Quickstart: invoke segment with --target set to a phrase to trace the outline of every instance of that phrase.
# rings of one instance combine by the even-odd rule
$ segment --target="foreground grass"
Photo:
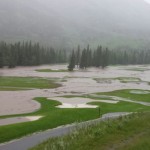
[[[12,125],[0,126],[0,143],[8,141],[17,138],[33,133],[38,131],[45,130],[57,127],[63,125],[72,123],[76,122],[80,122],[94,119],[99,118],[99,108],[89,109],[78,109],[80,108],[74,109],[64,109],[56,108],[55,106],[59,105],[62,103],[56,101],[50,100],[45,99],[47,98],[36,98],[36,101],[40,103],[41,105],[41,109],[36,112],[27,114],[20,115],[2,116],[0,118],[4,118],[22,116],[42,116],[44,117],[36,121],[14,124]],[[127,112],[146,111],[150,110],[149,106],[143,106],[143,105],[126,102],[120,102],[116,104],[111,104],[101,103],[97,102],[99,103],[91,103],[100,106],[101,114],[101,115],[107,113],[123,111]]]
[[[60,86],[59,84],[55,83],[50,79],[46,78],[48,79],[39,78],[31,77],[0,77],[0,90],[12,91],[17,90],[23,90],[37,88],[43,89],[50,88],[56,88]]]
[[[39,145],[34,148],[31,149],[34,150],[91,150],[89,149],[96,150],[106,150],[110,149],[121,150],[149,150],[150,148],[150,121],[149,123],[150,117],[150,112],[146,112],[148,113],[143,113],[133,114],[125,117],[121,117],[118,119],[105,121],[95,125],[86,126],[81,129],[77,129],[72,133],[66,136],[55,138],[50,139],[47,141]]]
[[[35,71],[40,72],[68,72],[68,70],[62,69],[57,70],[47,69],[38,69]]]

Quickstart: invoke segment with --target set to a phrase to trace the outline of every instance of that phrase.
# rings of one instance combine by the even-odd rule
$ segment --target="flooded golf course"
[[[81,114],[81,122],[91,120],[97,119],[100,121],[101,119],[117,117],[121,115],[125,115],[142,110],[149,110],[150,103],[149,99],[150,89],[150,66],[139,65],[133,66],[111,66],[104,69],[98,68],[89,68],[85,70],[76,69],[74,72],[67,72],[67,65],[43,65],[45,66],[29,67],[17,67],[13,69],[3,68],[5,69],[0,69],[0,81],[1,79],[0,88],[0,127],[5,127],[13,129],[13,125],[24,129],[23,125],[28,128],[29,127],[26,123],[32,124],[31,129],[35,124],[39,125],[43,123],[39,128],[32,132],[28,131],[31,135],[15,141],[2,144],[0,144],[0,149],[16,150],[16,148],[25,150],[50,137],[60,136],[69,133],[74,126],[67,126],[61,127],[63,125],[73,123],[79,119]],[[8,141],[16,138],[7,138],[4,131],[1,129],[2,134],[5,136],[6,140],[1,139],[1,141]],[[70,116],[69,120],[66,120],[64,113]],[[114,93],[118,90],[128,90],[119,92],[115,96]],[[57,120],[56,115],[60,122],[53,126]],[[17,137],[21,137],[26,135],[26,130],[22,135]],[[61,123],[60,119],[65,120],[64,123]],[[103,111],[100,116],[100,107]],[[47,129],[51,129],[51,130],[40,132]],[[53,129],[51,128],[59,127],[60,125],[60,128]],[[35,134],[31,134],[35,132],[39,132]],[[50,83],[54,86],[49,86]],[[41,98],[47,98],[42,100]],[[32,142],[29,140],[32,139]],[[54,120],[54,122],[50,122]]]
[[[32,112],[37,110],[40,108],[40,104],[32,99],[38,97],[46,97],[50,98],[58,96],[71,95],[78,95],[94,93],[99,92],[105,92],[118,90],[123,89],[135,89],[150,90],[150,84],[149,86],[150,78],[150,66],[112,66],[105,69],[94,68],[90,68],[86,70],[76,70],[73,72],[39,72],[35,70],[40,69],[47,69],[58,70],[65,69],[68,67],[65,65],[44,65],[46,66],[30,67],[18,67],[11,69],[6,68],[4,69],[0,69],[0,75],[10,77],[34,77],[49,78],[55,80],[62,85],[58,88],[50,89],[34,89],[30,90],[10,91],[0,91],[0,116],[4,115],[19,114]],[[141,71],[135,71],[134,68],[145,68]],[[99,78],[100,82],[97,82]],[[78,102],[80,105],[80,100]],[[138,80],[135,79],[140,79]],[[133,92],[135,91],[130,91]]]
[[[57,96],[70,95],[74,95],[87,94],[99,92],[105,92],[123,89],[137,89],[150,90],[150,84],[149,86],[150,78],[150,66],[116,66],[108,67],[105,69],[92,68],[85,70],[77,70],[73,72],[39,72],[35,70],[40,69],[47,69],[58,70],[65,69],[68,67],[65,65],[56,65],[50,66],[46,66],[32,67],[19,67],[12,69],[0,69],[0,75],[9,77],[13,76],[17,77],[32,77],[51,78],[57,80],[61,85],[60,87],[53,89],[38,89],[15,91],[0,91],[0,116],[4,115],[17,114],[26,113],[34,111],[40,108],[40,104],[33,100],[33,98],[38,97],[46,97],[51,98]],[[131,69],[136,67],[141,67],[145,68],[145,71],[135,71]],[[100,79],[104,82],[98,82],[94,79]],[[140,79],[140,82],[136,80],[134,79]],[[119,80],[120,77],[123,80]]]

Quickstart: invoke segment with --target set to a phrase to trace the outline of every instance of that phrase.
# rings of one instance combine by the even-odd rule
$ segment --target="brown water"
[[[97,83],[93,78],[107,78],[126,77],[130,77],[139,78],[145,81],[150,82],[150,71],[132,71],[126,70],[127,68],[144,67],[150,70],[150,66],[127,66],[109,67],[103,70],[102,69],[92,68],[85,70],[87,71],[81,71],[83,70],[72,72],[73,73],[67,72],[50,72],[52,73],[44,72],[37,72],[34,70],[39,69],[65,69],[68,67],[65,65],[54,65],[50,66],[46,65],[45,66],[31,67],[19,67],[12,69],[0,69],[0,75],[3,76],[17,76],[28,77],[32,76],[39,77],[58,78],[67,80],[65,81],[67,82],[62,82],[62,87],[60,87],[56,89],[38,89],[26,91],[0,91],[0,115],[17,114],[26,113],[34,111],[40,108],[40,104],[32,100],[33,98],[38,97],[49,97],[49,98],[57,96],[68,95],[73,94],[73,95],[81,93],[86,94],[98,92],[104,92],[122,89],[139,89],[150,90],[150,86],[145,82],[142,82],[139,84],[135,82],[126,83],[122,83],[118,80],[112,80],[110,83],[106,82],[101,83]]]

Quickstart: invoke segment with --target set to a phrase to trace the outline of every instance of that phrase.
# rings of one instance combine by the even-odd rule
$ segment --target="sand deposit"
[[[57,97],[52,97],[54,98],[50,98],[48,99],[56,100],[62,103],[63,104],[56,107],[61,108],[96,108],[97,106],[87,104],[87,103],[94,102],[100,102],[109,103],[113,103],[113,104],[118,102],[119,101],[107,100],[94,100],[89,98],[75,97],[71,98]]]
[[[39,119],[43,117],[41,116],[27,116],[25,117],[17,117],[2,119],[0,119],[0,126],[7,125],[11,124],[20,123],[26,122],[39,120]]]
[[[97,106],[90,105],[86,104],[74,104],[64,103],[61,105],[57,106],[57,108],[97,108]]]
[[[135,94],[150,94],[150,92],[149,91],[137,90],[131,90],[130,93]]]

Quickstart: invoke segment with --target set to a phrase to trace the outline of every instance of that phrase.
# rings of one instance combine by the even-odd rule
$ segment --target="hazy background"
[[[92,46],[96,46],[99,44],[106,45],[112,48],[148,48],[150,45],[150,5],[143,0],[0,0],[0,40],[12,42],[16,41],[31,40],[37,42],[39,42],[43,45],[50,45],[56,47],[72,48],[79,44],[82,46],[89,44]]]

